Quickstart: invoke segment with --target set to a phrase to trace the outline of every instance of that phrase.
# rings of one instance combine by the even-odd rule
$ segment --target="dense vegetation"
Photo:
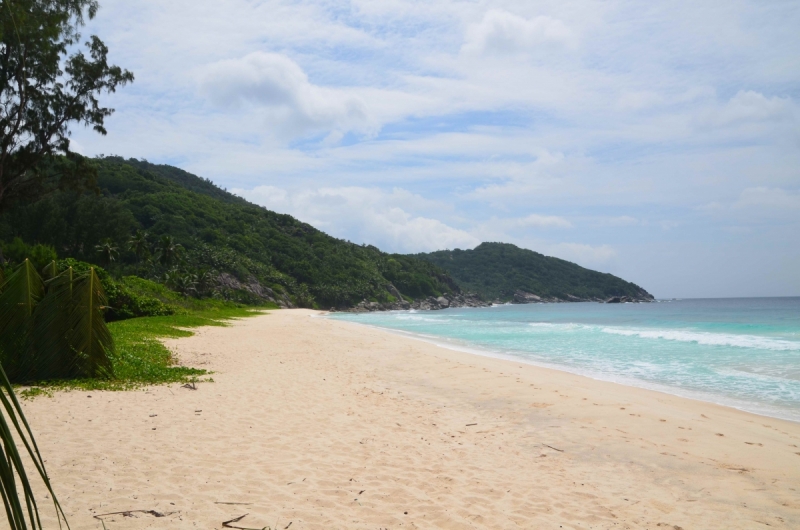
[[[557,298],[568,301],[572,297],[583,299],[603,299],[614,296],[628,296],[634,298],[646,298],[650,296],[644,289],[610,274],[593,271],[561,259],[550,257],[506,243],[483,243],[472,250],[449,250],[415,255],[421,259],[427,260],[448,271],[454,280],[465,290],[475,292],[490,300],[498,299],[505,301],[512,299],[516,290],[521,290],[546,298]]]
[[[226,300],[259,305],[267,301],[309,307],[347,307],[366,299],[385,303],[395,300],[388,288],[390,283],[407,299],[458,292],[459,288],[445,272],[427,261],[401,255],[385,254],[376,248],[338,240],[290,216],[271,212],[218,188],[209,181],[173,167],[111,157],[93,160],[97,174],[96,193],[60,189],[34,202],[18,201],[8,206],[0,217],[0,239],[5,259],[13,260],[36,249],[48,259],[52,251],[60,258],[70,258],[102,266],[115,281],[128,288],[138,278],[158,283],[187,298]],[[118,318],[151,313],[126,309],[120,315],[113,291],[107,287],[110,303]]]

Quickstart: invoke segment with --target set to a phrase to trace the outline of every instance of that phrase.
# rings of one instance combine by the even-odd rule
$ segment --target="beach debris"
[[[216,501],[213,503],[217,504],[224,505],[252,505],[252,503],[233,502]]]
[[[97,519],[102,521],[102,517],[105,517],[113,515],[121,515],[124,517],[135,517],[134,513],[144,513],[159,518],[166,517],[180,512],[176,511],[170,512],[166,512],[162,513],[155,510],[126,510],[124,511],[113,512],[107,513],[94,515],[93,518]]]
[[[239,526],[235,526],[232,524],[240,521],[249,514],[247,513],[243,515],[223,522],[221,527],[242,530],[272,530],[272,527],[266,526],[259,528],[255,528]],[[291,526],[292,522],[288,522],[290,523],[283,529],[286,530]],[[275,528],[277,529],[277,525]]]
[[[556,448],[550,445],[546,444],[541,444],[549,448],[563,453],[564,451],[564,450]]]
[[[479,424],[475,423],[469,423],[471,424],[466,424],[467,427],[471,426],[475,426]]]
[[[187,383],[181,386],[181,388],[185,388],[193,390],[197,390],[197,388],[194,381],[189,383]]]

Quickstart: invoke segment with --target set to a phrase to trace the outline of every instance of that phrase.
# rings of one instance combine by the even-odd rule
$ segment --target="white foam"
[[[659,339],[695,343],[703,345],[720,346],[725,346],[783,351],[800,351],[800,342],[749,335],[725,334],[684,330],[659,330],[625,329],[606,327],[600,330],[605,333],[624,336],[634,336],[649,339]]]

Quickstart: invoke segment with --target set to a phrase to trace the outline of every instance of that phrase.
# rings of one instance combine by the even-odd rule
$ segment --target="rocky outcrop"
[[[606,300],[598,298],[583,298],[570,294],[566,294],[563,298],[555,297],[543,297],[521,290],[516,290],[512,299],[512,303],[517,304],[540,303],[556,303],[579,302],[597,302],[614,303],[637,302],[650,302],[655,299],[648,293],[644,292],[639,295],[634,297],[624,296],[612,297]]]
[[[293,308],[294,306],[286,293],[277,293],[270,288],[262,285],[253,277],[251,276],[246,283],[240,281],[231,274],[223,272],[217,278],[217,283],[220,287],[231,290],[238,290],[245,291],[266,302],[274,302],[282,308]]]
[[[407,310],[411,309],[420,310],[439,310],[451,307],[485,307],[492,304],[482,300],[475,294],[469,293],[467,294],[450,294],[438,297],[429,297],[417,300],[411,303],[403,299],[389,303],[381,303],[364,300],[352,308],[344,309],[340,309],[340,311],[349,312],[365,312],[399,310]],[[332,312],[337,309],[331,308]]]
[[[532,293],[520,290],[516,290],[513,296],[513,303],[519,304],[534,303],[538,303],[543,301],[542,298]]]

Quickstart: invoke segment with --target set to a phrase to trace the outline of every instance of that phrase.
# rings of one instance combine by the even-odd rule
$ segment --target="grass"
[[[110,356],[114,369],[115,379],[81,379],[38,382],[34,385],[23,389],[18,393],[24,398],[28,399],[41,395],[51,395],[58,390],[130,390],[149,385],[206,380],[210,380],[207,370],[175,365],[175,361],[169,349],[164,346],[160,339],[186,337],[194,335],[189,329],[204,326],[226,326],[230,319],[254,316],[271,307],[246,307],[229,305],[211,309],[188,311],[176,315],[137,318],[113,322],[108,325],[115,343],[116,352]]]

